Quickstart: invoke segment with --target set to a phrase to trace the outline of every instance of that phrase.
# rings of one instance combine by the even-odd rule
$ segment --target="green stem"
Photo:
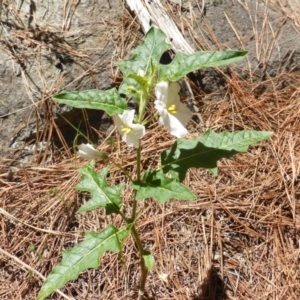
[[[138,296],[138,300],[142,300],[144,299],[143,295],[144,297],[145,286],[148,273],[148,270],[145,264],[144,258],[143,257],[144,253],[144,249],[142,245],[140,237],[134,225],[133,225],[131,229],[132,234],[136,243],[139,252],[140,258],[140,267],[141,271],[140,282],[140,286]]]
[[[143,247],[140,237],[135,227],[136,217],[137,206],[136,193],[136,189],[135,191],[134,198],[133,202],[132,213],[130,221],[132,222],[131,232],[135,241],[139,253],[140,259],[140,285],[138,297],[138,300],[144,300],[144,294],[146,281],[148,273],[148,270],[143,257],[145,250]],[[138,123],[141,124],[143,119],[147,103],[149,99],[143,92],[140,101],[140,105],[138,119]],[[136,180],[139,181],[141,180],[141,141],[139,141],[139,145],[137,149],[137,173]]]
[[[134,224],[131,228],[131,232],[135,241],[136,245],[137,246],[140,258],[140,285],[138,297],[138,300],[143,300],[143,296],[144,294],[146,281],[148,273],[148,270],[145,264],[144,258],[143,257],[145,250],[143,247],[140,237],[135,227],[135,223],[137,206],[137,199],[136,201],[135,196],[134,194],[134,198],[132,210],[131,221]],[[139,142],[139,146],[137,149],[137,181],[141,181],[141,142]],[[135,193],[136,195],[136,190]]]
[[[141,179],[141,143],[139,140],[139,147],[137,149],[137,181],[140,181]],[[136,190],[135,192],[133,206],[132,210],[132,214],[131,218],[132,222],[134,222],[136,217],[137,203],[136,199],[135,201]]]
[[[150,123],[151,121],[152,123],[152,120],[156,118],[158,116],[158,112],[154,113],[156,114],[152,114],[154,115],[152,116],[148,119],[143,122],[142,125],[146,125]]]

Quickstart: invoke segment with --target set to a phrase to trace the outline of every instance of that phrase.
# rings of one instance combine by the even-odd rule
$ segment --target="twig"
[[[27,264],[22,261],[18,258],[12,255],[1,248],[0,249],[0,253],[1,253],[12,259],[22,266],[26,269],[32,272],[38,276],[42,279],[44,280],[46,279],[43,275],[33,268]],[[66,299],[69,300],[74,300],[74,299],[69,297],[59,290],[56,290],[57,294],[58,293]]]

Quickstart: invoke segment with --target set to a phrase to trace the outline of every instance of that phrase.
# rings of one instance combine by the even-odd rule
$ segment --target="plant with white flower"
[[[171,49],[171,45],[166,42],[166,36],[160,29],[151,28],[145,37],[141,45],[136,48],[131,59],[119,61],[118,65],[124,77],[123,81],[118,90],[114,88],[105,91],[93,90],[60,93],[52,98],[59,103],[67,104],[77,108],[98,109],[104,111],[113,118],[117,129],[126,145],[136,149],[136,167],[133,174],[125,167],[113,161],[109,156],[93,147],[90,143],[79,145],[77,154],[82,158],[92,160],[89,164],[79,169],[82,179],[75,187],[80,191],[90,192],[91,198],[77,209],[77,214],[101,208],[109,215],[117,215],[123,219],[123,226],[118,228],[113,225],[109,225],[100,232],[87,232],[83,241],[65,252],[61,261],[48,276],[38,295],[38,300],[44,299],[54,291],[64,286],[68,280],[75,280],[81,272],[89,268],[99,268],[101,257],[106,251],[121,252],[124,243],[132,241],[127,237],[132,236],[140,259],[140,287],[136,298],[142,300],[144,296],[146,280],[154,265],[154,259],[149,250],[145,247],[137,229],[140,215],[137,211],[137,201],[146,201],[150,198],[156,199],[161,205],[172,199],[189,200],[197,199],[196,195],[183,184],[186,174],[190,168],[205,168],[216,176],[217,172],[217,161],[224,157],[229,158],[238,152],[246,152],[249,145],[270,137],[273,133],[261,131],[224,132],[219,134],[209,130],[202,135],[189,139],[183,137],[188,134],[186,127],[193,114],[180,100],[179,92],[180,88],[178,81],[189,73],[199,69],[220,66],[239,61],[248,53],[244,51],[202,51],[191,54],[178,53],[169,65],[160,65],[160,59],[163,53]],[[159,123],[165,126],[170,134],[178,138],[169,150],[164,150],[161,154],[160,166],[153,170],[143,168],[141,151],[147,125],[157,119],[157,114]],[[127,177],[127,182],[114,186],[109,185],[106,180],[112,163]],[[125,184],[129,185],[134,191],[134,196],[132,200],[131,211],[123,210],[121,195]],[[106,160],[111,164],[98,171],[93,160]],[[154,106],[157,111],[155,115],[149,117],[146,113],[146,108],[151,104],[154,97]],[[129,99],[135,101],[137,110],[129,110],[124,95]]]

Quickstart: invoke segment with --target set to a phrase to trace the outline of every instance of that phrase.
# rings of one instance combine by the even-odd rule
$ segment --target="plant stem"
[[[156,114],[152,114],[154,115],[152,116],[143,122],[142,125],[146,125],[151,122],[152,122],[152,120],[156,118],[158,116],[158,112],[154,113]]]
[[[143,257],[144,253],[144,249],[142,245],[140,237],[134,225],[133,225],[131,229],[132,234],[136,243],[139,252],[140,258],[140,267],[141,271],[140,278],[140,286],[138,296],[138,300],[142,300],[144,299],[143,295],[144,297],[145,286],[148,273],[148,270],[145,264],[144,258]]]
[[[137,206],[137,201],[134,196],[133,206],[132,209],[131,222],[133,222],[133,224],[131,228],[131,232],[135,241],[136,245],[137,246],[140,258],[140,285],[138,297],[138,300],[143,300],[143,296],[144,294],[146,281],[148,273],[148,270],[145,264],[144,258],[143,257],[145,250],[143,247],[140,237],[135,227],[135,223]],[[141,142],[139,142],[139,146],[137,149],[137,181],[141,181]]]
[[[139,142],[139,147],[137,149],[137,181],[140,181],[141,177],[141,142]],[[137,201],[135,199],[135,195],[134,198],[134,199],[132,211],[132,215],[131,217],[133,223],[136,217],[137,203]],[[136,190],[135,193],[136,195]]]

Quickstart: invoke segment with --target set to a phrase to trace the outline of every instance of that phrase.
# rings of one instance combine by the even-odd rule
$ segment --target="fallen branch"
[[[192,48],[184,38],[181,33],[178,29],[175,23],[161,3],[160,0],[151,0],[147,1],[139,0],[125,0],[126,5],[130,12],[135,15],[137,19],[140,24],[143,31],[145,33],[149,30],[151,26],[156,26],[164,31],[173,47],[174,52],[183,52],[189,54],[193,53],[194,51]]]

